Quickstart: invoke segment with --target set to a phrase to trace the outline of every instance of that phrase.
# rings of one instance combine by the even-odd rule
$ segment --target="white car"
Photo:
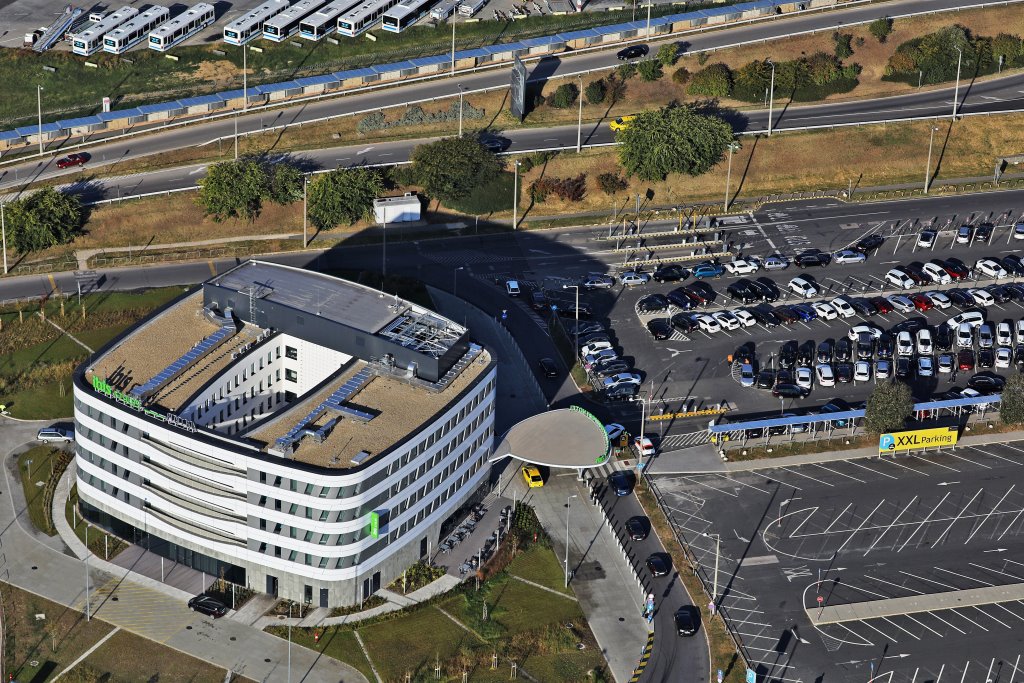
[[[518,297],[521,293],[521,289],[519,284],[517,280],[508,280],[505,284],[507,292],[509,296]]]
[[[931,332],[926,328],[917,331],[916,342],[917,352],[922,355],[929,355],[933,353],[933,342]]]
[[[740,374],[740,383],[742,387],[753,387],[755,383],[755,377],[752,365],[745,363],[741,365]]]
[[[882,336],[883,332],[880,328],[870,324],[862,324],[851,327],[847,337],[852,341],[858,341],[860,334],[865,333],[872,335],[876,340]]]
[[[816,366],[815,371],[817,384],[822,387],[831,387],[835,386],[835,376],[831,365],[826,363],[821,363]]]
[[[651,439],[647,437],[642,437],[636,436],[633,441],[633,449],[642,457],[654,455],[656,451],[655,447]]]
[[[807,390],[811,390],[813,386],[813,373],[810,367],[802,366],[797,368],[795,375],[795,383],[800,387]]]
[[[968,290],[968,294],[973,298],[976,303],[982,306],[991,306],[995,304],[995,299],[989,292],[984,289],[978,288],[973,288]]]
[[[973,327],[980,325],[984,322],[985,318],[983,312],[971,310],[972,311],[966,311],[950,318],[947,322],[948,326],[954,329],[958,328],[965,323],[969,324]]]
[[[937,368],[939,374],[951,374],[954,369],[954,357],[950,354],[943,354],[938,357]]]
[[[956,343],[959,348],[969,348],[973,346],[974,342],[974,327],[969,323],[963,323],[957,328],[956,335]]]
[[[40,428],[37,433],[37,440],[47,443],[52,442],[71,442],[75,440],[75,434],[74,430],[63,427],[55,427]]]
[[[712,317],[718,322],[722,329],[729,330],[735,330],[740,328],[740,321],[727,311],[720,311],[712,314]]]
[[[831,304],[824,302],[815,302],[811,304],[812,309],[818,314],[819,318],[826,320],[833,320],[838,318],[838,314],[835,308]]]
[[[995,364],[996,368],[1009,368],[1012,361],[1012,349],[1001,345],[996,351]]]
[[[622,373],[605,378],[602,382],[602,386],[606,389],[625,384],[638,385],[641,383],[641,378],[638,374],[632,373]]]
[[[934,283],[942,285],[950,283],[952,279],[948,272],[936,264],[928,262],[922,266],[922,270],[929,279]]]
[[[1007,272],[1003,266],[992,258],[981,258],[975,264],[974,269],[975,273],[988,277],[997,278],[1002,278],[1007,276]]]
[[[889,379],[891,372],[891,361],[884,359],[878,359],[875,364],[875,374],[876,380],[885,379]]]
[[[1000,346],[1010,346],[1013,342],[1013,330],[1008,322],[1000,322],[996,328],[996,334],[997,344]]]
[[[835,253],[833,259],[836,264],[856,264],[866,261],[866,257],[864,253],[847,249]]]
[[[644,273],[638,273],[634,271],[627,271],[620,276],[620,282],[625,286],[646,285],[650,279],[648,274]]]
[[[994,331],[990,323],[984,323],[978,327],[978,342],[979,348],[992,348],[995,344]]]
[[[907,297],[899,295],[891,295],[886,297],[895,310],[902,313],[906,313],[913,312],[915,309],[913,302]]]
[[[916,245],[919,248],[926,249],[930,249],[934,246],[937,233],[933,230],[924,230],[919,235]]]
[[[1020,222],[1015,224],[1013,230],[1013,240],[1020,240],[1024,239],[1024,222]]]
[[[855,363],[854,370],[854,380],[858,382],[866,382],[871,380],[871,363],[868,361],[859,361]]]
[[[709,315],[702,315],[697,318],[698,327],[703,331],[710,334],[713,334],[721,331],[721,326],[715,318]]]
[[[888,283],[899,289],[909,289],[913,288],[915,283],[912,278],[902,270],[894,268],[886,273],[885,278]]]
[[[849,301],[842,297],[836,297],[830,302],[840,316],[844,318],[848,318],[856,315],[856,313]]]
[[[925,295],[932,303],[935,308],[942,309],[948,309],[951,305],[951,301],[948,296],[941,292],[933,291],[925,293]]]
[[[934,375],[934,365],[931,356],[919,356],[917,360],[917,375],[920,377],[930,377]]]
[[[591,355],[607,349],[612,349],[613,345],[608,341],[596,341],[591,343],[585,344],[580,348],[580,355],[583,356]]]
[[[912,356],[914,353],[914,341],[909,331],[902,331],[897,335],[896,342],[896,353],[900,356]]]
[[[955,242],[959,244],[969,244],[973,236],[973,227],[970,225],[961,225],[957,231]]]
[[[734,275],[745,275],[754,273],[759,270],[759,265],[751,259],[739,259],[725,263],[724,267],[727,272]]]
[[[744,309],[737,309],[729,312],[739,322],[742,327],[750,327],[756,325],[756,320],[751,313]]]
[[[794,293],[803,298],[811,298],[818,295],[818,290],[814,284],[807,278],[801,276],[792,278],[788,285],[789,289]]]
[[[1024,343],[1024,320],[1017,320],[1015,328],[1015,340],[1017,344]]]

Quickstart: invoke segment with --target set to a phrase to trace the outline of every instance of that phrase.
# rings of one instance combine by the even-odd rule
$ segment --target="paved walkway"
[[[823,607],[804,607],[813,625],[820,625],[871,619],[984,605],[1024,599],[1024,583],[996,586],[992,586],[929,594],[878,600]]]

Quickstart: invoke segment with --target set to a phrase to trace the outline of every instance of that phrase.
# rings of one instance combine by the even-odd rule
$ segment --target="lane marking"
[[[873,511],[866,517],[858,528],[851,533],[843,543],[835,552],[837,554],[842,551],[854,536],[861,531],[861,530],[884,503],[886,499],[882,499]]]
[[[882,532],[865,552],[864,556],[870,553],[874,548],[888,532],[891,529],[895,526],[900,518],[914,503],[918,497],[916,494],[909,503],[905,506]]]
[[[1010,486],[1006,492],[992,508],[989,513],[985,516],[968,537],[965,544],[971,541],[973,538],[985,523],[998,508],[1001,503],[1006,499],[1013,490],[1016,484]]]
[[[971,506],[974,502],[983,492],[984,488],[977,491],[967,504],[950,523],[946,528],[935,540],[932,544],[932,547],[934,547],[943,541],[945,537],[956,523]]]
[[[213,261],[209,259],[208,263],[210,271],[212,276],[216,276],[217,272]]]
[[[966,632],[962,630],[950,622],[944,619],[934,612],[930,612],[926,613],[933,617],[944,623],[951,628],[963,635],[966,635]],[[938,678],[935,682],[938,683]]]
[[[942,634],[933,629],[917,619],[912,615],[907,614],[903,616],[913,621],[919,625],[935,634],[936,636],[941,638]]]
[[[931,517],[946,500],[951,494],[948,490],[946,494],[941,500],[915,528],[911,534],[897,552],[901,552],[909,543],[921,528],[928,522]]]
[[[55,281],[54,277],[52,273],[48,273],[47,275],[51,288],[51,292],[55,293],[59,295],[60,294],[60,290]]]

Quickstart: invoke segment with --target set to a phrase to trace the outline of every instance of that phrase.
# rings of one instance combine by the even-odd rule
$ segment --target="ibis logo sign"
[[[879,440],[879,454],[935,447],[952,446],[957,443],[958,431],[955,427],[948,427],[917,430],[882,434]]]

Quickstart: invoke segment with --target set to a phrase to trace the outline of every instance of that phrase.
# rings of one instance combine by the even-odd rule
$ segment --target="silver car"
[[[762,266],[765,270],[783,270],[789,267],[789,261],[786,257],[779,255],[773,255],[766,258]]]

